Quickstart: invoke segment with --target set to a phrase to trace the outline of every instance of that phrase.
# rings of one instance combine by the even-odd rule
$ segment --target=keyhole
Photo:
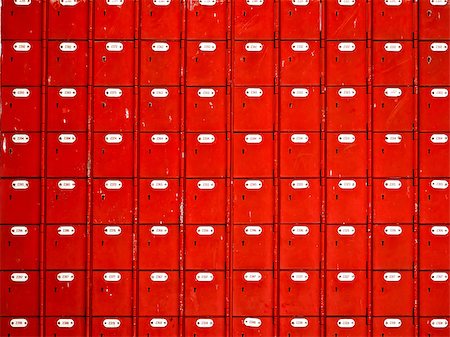
[[[382,240],[381,243],[382,246],[384,246],[384,240]]]
[[[12,155],[13,151],[13,149],[11,148],[9,148],[9,154]]]
[[[104,16],[106,16],[106,10],[104,10]]]
[[[381,16],[384,16],[385,14],[383,10],[381,13]]]
[[[106,56],[102,56],[102,62],[106,62]]]
[[[242,247],[243,246],[245,245],[245,241],[242,240],[241,243]]]
[[[199,12],[197,10],[195,14],[197,16],[199,16]]]
[[[106,107],[106,103],[104,102],[102,102],[102,107],[105,108]]]
[[[152,62],[152,57],[150,57],[148,58],[149,62]]]
[[[432,11],[430,10],[427,11],[427,16],[430,17],[432,15]]]
[[[290,11],[288,12],[289,16],[292,16],[292,11]]]
[[[101,197],[102,200],[105,200],[106,196],[105,194],[102,194]]]
[[[242,195],[242,200],[245,200],[245,195]]]
[[[291,247],[291,243],[292,243],[290,239],[288,242],[289,247],[290,245]]]
[[[427,63],[430,64],[432,60],[431,56],[428,56],[427,59]]]
[[[289,108],[293,108],[293,103],[289,103]]]
[[[384,64],[385,59],[383,56],[381,59],[382,64],[383,62]]]
[[[292,200],[292,195],[289,195],[288,197],[291,202]]]
[[[246,11],[243,11],[243,15],[245,18],[246,14]]]
[[[104,241],[103,239],[101,243],[102,247],[104,246]]]
[[[148,193],[148,200],[150,200],[150,195]]]
[[[197,200],[197,195],[194,195],[194,200]]]
[[[384,287],[382,287],[381,290],[382,293],[384,293]]]

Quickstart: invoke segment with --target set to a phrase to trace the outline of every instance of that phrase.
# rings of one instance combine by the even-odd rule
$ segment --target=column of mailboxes
[[[325,293],[326,335],[335,335],[362,336],[367,334],[367,314],[368,300],[367,296],[368,278],[368,243],[367,239],[368,219],[368,144],[370,144],[368,110],[368,69],[369,65],[367,33],[369,28],[367,21],[370,2],[359,0],[339,0],[325,2],[325,19],[326,72],[325,76],[326,94],[326,166],[325,170],[326,182],[326,205],[325,276],[326,280]]]
[[[41,113],[42,47],[41,38],[42,34],[41,5],[35,2],[26,6],[20,6],[12,1],[5,1],[2,8],[2,62],[1,83],[2,109],[0,126],[1,130],[0,139],[2,146],[0,157],[0,234],[1,238],[0,247],[1,262],[0,267],[0,335],[16,334],[21,329],[32,335],[39,335],[39,289],[40,284],[39,273],[39,252],[41,209],[41,134]]]
[[[450,104],[448,93],[450,82],[450,53],[449,49],[450,39],[450,4],[446,1],[433,1],[419,1],[419,32],[418,36],[419,62],[419,202],[419,306],[420,325],[419,330],[420,335],[442,336],[450,334],[450,287],[449,280],[450,266],[449,249],[450,245],[449,232],[450,215],[449,208],[450,152],[449,134],[450,130],[450,122],[449,118]]]
[[[321,280],[320,274],[321,254],[321,218],[322,208],[321,165],[322,139],[321,135],[322,117],[322,98],[321,91],[323,46],[321,42],[321,14],[322,4],[318,1],[294,1],[282,0],[280,4],[279,35],[280,58],[279,63],[279,129],[279,203],[280,207],[279,268],[279,329],[282,336],[298,336],[303,335],[320,336]]]
[[[232,152],[233,203],[232,214],[232,252],[231,259],[232,287],[231,306],[233,336],[261,334],[268,337],[273,334],[274,294],[273,246],[274,228],[274,103],[275,44],[274,37],[274,9],[277,5],[274,1],[248,0],[233,1],[232,42]]]

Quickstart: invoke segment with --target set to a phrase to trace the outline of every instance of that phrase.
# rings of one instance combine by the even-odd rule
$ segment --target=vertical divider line
[[[39,330],[40,336],[44,336],[45,316],[45,271],[46,265],[45,261],[46,223],[46,156],[46,114],[47,82],[47,15],[47,0],[42,0],[42,11],[43,15],[42,20],[42,35],[41,44],[42,48],[41,73],[42,78],[41,87],[41,133],[41,146],[40,185],[41,190],[40,197],[41,198],[40,207],[41,215],[40,213],[39,240],[40,244],[39,247],[40,251],[39,262],[39,299],[40,303],[39,314]]]
[[[273,127],[274,137],[274,168],[273,172],[274,200],[273,205],[274,209],[273,228],[273,245],[274,249],[273,260],[274,289],[273,287],[274,303],[273,319],[274,329],[273,329],[275,337],[280,336],[280,304],[279,300],[280,288],[280,265],[279,261],[280,253],[279,245],[280,229],[279,195],[280,181],[280,134],[279,130],[280,120],[279,106],[280,96],[280,62],[281,58],[280,51],[280,21],[281,3],[279,0],[275,0],[274,5],[274,45],[275,49],[274,68],[274,120],[275,122]]]
[[[89,0],[88,13],[89,18],[88,37],[88,86],[87,137],[87,216],[86,233],[87,253],[86,266],[87,270],[86,275],[86,312],[88,317],[86,317],[86,335],[92,335],[92,302],[91,285],[93,277],[92,250],[93,240],[92,241],[93,226],[92,222],[93,212],[92,202],[93,198],[92,157],[93,145],[93,128],[92,124],[93,120],[93,74],[94,76],[93,63],[94,37],[94,0]]]
[[[133,116],[134,120],[133,135],[133,149],[134,153],[133,158],[133,213],[132,236],[132,284],[133,288],[132,293],[132,318],[133,336],[138,336],[138,329],[137,325],[139,324],[138,317],[139,313],[138,308],[139,285],[138,281],[139,277],[138,262],[139,218],[139,214],[138,210],[139,204],[139,122],[139,114],[140,110],[139,103],[139,94],[140,67],[139,63],[140,57],[139,53],[140,35],[139,27],[140,25],[140,0],[134,0],[134,17],[135,21],[134,34],[134,84],[133,88],[134,98],[134,112]]]
[[[232,119],[231,115],[232,111],[232,95],[231,91],[232,83],[232,44],[230,40],[232,33],[232,0],[226,0],[227,12],[227,30],[226,34],[227,56],[227,60],[226,107],[226,141],[227,139],[226,188],[227,203],[226,214],[226,257],[225,266],[226,286],[225,306],[226,310],[225,325],[226,326],[225,331],[226,336],[231,336],[231,320],[232,322],[231,313],[232,277],[231,268],[232,264],[231,255],[232,244],[231,237],[232,215],[232,202],[233,190],[231,185],[232,183],[232,136],[231,132],[232,128]]]
[[[320,26],[321,68],[321,85],[320,89],[321,105],[321,114],[320,137],[321,141],[320,152],[320,162],[321,204],[320,229],[320,281],[321,279],[320,288],[320,335],[325,337],[326,331],[326,261],[326,223],[327,217],[326,213],[327,209],[326,205],[327,191],[326,166],[327,168],[326,156],[327,136],[327,125],[326,120],[327,116],[326,79],[327,74],[326,69],[326,58],[327,54],[326,41],[326,0],[320,1]]]
[[[180,237],[179,244],[179,268],[180,276],[179,298],[180,302],[179,313],[179,336],[184,337],[184,326],[185,314],[184,310],[185,302],[185,296],[184,292],[185,286],[185,238],[184,215],[186,196],[186,157],[185,159],[186,150],[185,131],[186,133],[185,118],[185,105],[186,101],[185,97],[186,91],[186,80],[185,76],[186,72],[186,62],[187,52],[186,31],[187,19],[186,21],[187,1],[185,0],[181,0],[182,10],[182,15],[180,43],[181,60],[180,61],[180,106],[181,110],[180,115],[180,148],[181,152],[180,161],[180,169],[179,186],[181,186],[180,205],[179,233]]]
[[[373,68],[373,17],[372,13],[373,9],[373,1],[368,0],[367,5],[367,14],[366,21],[368,24],[366,36],[370,40],[366,42],[366,50],[368,70],[368,76],[366,85],[367,99],[367,117],[368,117],[366,130],[367,146],[367,199],[368,203],[367,218],[367,228],[366,232],[367,238],[367,261],[366,266],[367,288],[367,313],[366,320],[368,336],[372,336],[373,330],[373,321],[372,312],[373,300],[372,296],[373,280],[373,260],[372,255],[373,239],[373,161],[372,157],[373,153],[373,76],[372,72]]]

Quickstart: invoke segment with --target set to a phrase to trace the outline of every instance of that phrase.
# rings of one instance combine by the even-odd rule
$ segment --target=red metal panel
[[[182,15],[182,1],[150,0],[144,0],[141,4],[141,39],[179,39],[181,36],[180,32]]]
[[[326,337],[339,337],[343,336],[350,337],[355,337],[366,336],[368,329],[366,317],[350,317],[340,316],[338,317],[327,317],[326,322],[327,330]]]
[[[52,3],[48,11],[48,25],[52,28],[48,30],[48,39],[87,39],[88,37],[89,5],[87,0],[76,0],[72,1],[68,0],[59,0]]]
[[[122,85],[124,86],[133,84],[134,54],[134,43],[130,41],[118,42],[117,41],[111,42],[95,41],[94,46],[94,85]]]
[[[420,265],[423,270],[450,270],[450,244],[449,225],[421,225],[419,229],[420,231],[419,251]]]
[[[101,132],[113,131],[126,132],[131,132],[133,128],[133,122],[132,113],[134,108],[133,91],[131,87],[94,87],[93,105],[93,124],[94,131]]]
[[[367,58],[365,45],[365,41],[342,42],[326,41],[327,54],[326,67],[327,67],[326,82],[327,85],[365,85],[367,78],[367,68],[366,64]]]
[[[92,336],[99,337],[125,336],[132,335],[133,332],[132,319],[127,317],[117,317],[113,318],[93,317],[92,320]]]
[[[259,226],[253,225],[235,225],[233,229],[233,269],[269,269],[273,266],[273,225],[263,225]],[[259,251],[258,255],[253,254],[255,251]]]
[[[320,335],[320,321],[318,317],[306,317],[308,318],[302,316],[301,318],[293,317],[280,317],[279,323],[280,327],[280,334],[293,337],[312,337]]]
[[[367,133],[350,133],[327,133],[327,177],[363,177],[367,175]]]
[[[350,316],[348,315],[362,316],[366,314],[367,298],[367,273],[364,271],[327,271],[326,274],[327,279],[326,292],[326,309],[329,316],[343,315]]]
[[[449,139],[450,133],[447,132],[443,133],[421,133],[419,137],[419,160],[420,158],[419,167],[421,177],[446,177],[450,176],[450,144]]]
[[[25,42],[19,41],[2,41],[2,70],[1,79],[2,85],[33,86],[39,86],[41,82],[41,66],[42,62],[41,55],[41,41],[29,41]]]
[[[221,271],[204,272],[188,271],[186,273],[185,294],[186,292],[185,312],[187,316],[200,316],[204,315],[211,316],[221,316],[225,315],[225,295],[226,289],[225,280],[225,272]]]
[[[131,177],[133,173],[133,153],[132,149],[133,143],[133,135],[130,133],[95,133],[93,141],[94,148],[93,151],[93,173],[94,177]]]
[[[192,86],[199,85],[208,85],[217,86],[226,85],[226,78],[227,74],[226,61],[227,57],[226,42],[217,41],[213,42],[199,42],[189,41],[187,44],[187,52],[189,56],[186,61],[186,85]]]
[[[442,223],[450,223],[450,215],[448,211],[449,189],[448,187],[449,181],[448,179],[421,179],[419,185],[419,201],[420,209],[419,218],[420,222],[425,224]]]
[[[320,133],[280,133],[280,177],[315,177],[320,176]]]
[[[450,18],[450,4],[446,1],[424,1],[419,7],[419,37],[422,39],[450,39],[450,27],[447,23],[449,22]]]
[[[279,70],[280,82],[281,85],[292,85],[296,84],[309,85],[319,85],[321,82],[321,59],[322,49],[319,41],[297,42],[299,41],[281,41],[280,45],[281,69]]]
[[[334,270],[340,270],[365,269],[366,267],[368,257],[367,248],[367,225],[358,225],[354,226],[348,225],[327,225],[326,265],[327,269]]]
[[[273,134],[269,133],[248,134],[240,133],[233,136],[233,155],[234,153],[233,165],[234,177],[269,177],[273,175],[273,163],[268,159],[273,157]]]
[[[274,35],[274,28],[273,24],[274,20],[274,12],[275,6],[272,1],[256,0],[236,0],[233,4],[234,15],[233,20],[233,25],[234,29],[233,31],[235,39],[273,39]]]
[[[180,91],[179,87],[165,87],[163,88],[141,87],[140,92],[140,131],[169,132],[179,131],[180,125]]]
[[[414,336],[415,334],[414,330],[415,326],[412,317],[397,317],[393,318],[389,317],[373,317],[373,336],[380,337],[384,337],[407,336]]]
[[[431,271],[420,271],[419,282],[419,300],[421,304],[419,308],[421,316],[450,316],[450,289],[448,275],[448,271],[437,272]]]
[[[2,30],[2,37],[6,39],[28,39],[37,40],[41,38],[42,32],[42,21],[43,2],[40,0],[19,2],[21,1],[7,0],[2,3],[2,18],[1,22]]]
[[[450,131],[450,118],[448,112],[450,109],[450,100],[448,94],[449,87],[431,88],[425,88],[423,87],[419,89],[419,108],[421,112],[419,115],[419,123],[420,131],[428,132],[433,131]]]
[[[373,38],[377,40],[412,40],[417,34],[414,30],[414,11],[413,7],[414,5],[412,0],[396,1],[375,0],[373,3]]]
[[[273,219],[273,210],[271,206],[273,203],[273,180],[269,179],[256,180],[236,179],[234,182],[234,198],[233,202],[234,212],[234,223],[272,223]]]
[[[327,88],[327,127],[329,131],[345,131],[349,130],[358,131],[366,131],[368,127],[368,120],[367,105],[368,95],[365,87],[335,87]]]
[[[0,317],[0,334],[2,335],[14,337],[34,337],[39,335],[39,318],[37,317],[16,318],[6,317]]]
[[[0,133],[0,142],[2,145],[3,149],[0,153],[0,176],[7,177],[19,177],[23,176],[32,177],[38,177],[40,174],[40,151],[41,145],[40,134],[36,133]]]
[[[188,87],[186,90],[186,101],[185,105],[186,113],[185,117],[186,131],[193,132],[205,131],[214,132],[222,132],[226,131],[226,126],[227,118],[226,114],[229,103],[227,99],[226,87],[205,88],[201,87]]]
[[[39,229],[37,225],[18,226],[2,225],[0,228],[0,254],[2,257],[0,260],[0,270],[29,270],[38,269],[39,265]]]
[[[419,62],[419,82],[421,86],[434,85],[439,85],[448,86],[450,83],[450,52],[448,49],[448,42],[425,42],[421,41],[419,44],[419,53],[420,57]]]
[[[1,316],[37,316],[39,312],[39,272],[35,271],[18,272],[2,271],[0,273],[0,279],[2,286],[0,290],[2,301],[2,305],[0,311]]]
[[[268,86],[274,84],[274,63],[275,51],[273,41],[260,41],[256,42],[235,42],[235,49],[233,53],[234,81],[235,85],[264,85]]]
[[[84,317],[59,318],[51,317],[45,318],[45,331],[46,335],[50,336],[73,337],[79,336],[86,335],[86,328],[85,326],[86,322]]]
[[[227,5],[226,1],[212,1],[192,0],[187,7],[187,13],[186,17],[187,21],[186,32],[188,39],[207,40],[209,39],[214,40],[225,40],[227,32]]]
[[[207,318],[185,318],[185,336],[212,337],[220,337],[226,335],[226,322],[225,318],[219,317]]]
[[[233,271],[233,297],[232,301],[233,309],[232,309],[235,316],[241,316],[252,315],[252,317],[261,315],[264,316],[271,316],[273,309],[273,299],[272,295],[273,279],[273,273],[270,271]]]
[[[45,303],[46,315],[51,316],[80,316],[85,314],[86,310],[86,303],[84,294],[86,287],[86,273],[83,271],[47,271],[45,276],[46,292]]]
[[[94,39],[134,39],[134,8],[135,10],[134,1],[126,0],[114,2],[114,1],[103,0],[95,2],[94,23]]]
[[[104,270],[117,269],[131,269],[132,259],[132,249],[133,245],[132,238],[132,229],[130,225],[124,225],[120,226],[112,225],[104,226],[98,225],[93,226],[92,241],[92,252],[93,254],[92,265],[94,269]],[[111,260],[111,256],[115,256],[115,258]]]
[[[420,336],[439,337],[443,337],[448,336],[450,332],[450,328],[449,324],[450,317],[439,318],[429,317],[421,317],[420,320]]]
[[[46,219],[48,223],[82,223],[86,222],[87,202],[87,181],[84,179],[47,179],[46,208]]]
[[[178,223],[180,209],[179,205],[180,195],[179,196],[180,183],[178,179],[160,180],[141,179],[139,185],[139,218],[141,223],[158,223],[163,224]]]
[[[2,103],[2,114],[0,120],[2,131],[18,132],[23,131],[31,132],[32,131],[40,131],[41,100],[41,89],[37,87],[19,88],[11,87],[2,87],[1,89]]]
[[[83,87],[70,88],[56,87],[47,88],[47,119],[46,123],[48,131],[80,131],[82,132],[87,130],[87,109],[88,101],[87,88]]]
[[[156,315],[157,317],[166,316],[177,316],[179,308],[179,275],[178,271],[163,272],[157,271],[151,272],[145,271],[140,271],[139,276],[139,297],[138,302],[140,314],[144,316],[151,315]]]
[[[38,179],[0,179],[0,224],[39,224],[40,220],[40,210],[41,194],[40,183]]]
[[[171,317],[159,318],[161,317],[154,318],[144,317],[142,316],[138,318],[138,336],[146,336],[148,335],[158,337],[173,336],[177,336],[178,332],[178,317]]]
[[[301,37],[305,39],[314,39],[319,40],[321,28],[320,13],[321,7],[320,0],[303,1],[281,0],[280,3],[280,35],[281,39],[293,39]]]
[[[186,236],[185,245],[186,253],[185,264],[187,269],[224,269],[225,265],[226,248],[225,245],[225,225],[204,226],[188,225],[186,228]],[[208,251],[208,255],[204,253]]]
[[[366,39],[367,24],[366,17],[367,5],[366,1],[360,0],[350,1],[336,0],[332,0],[327,2],[326,11],[326,30],[327,34],[326,38],[329,40],[360,39]]]
[[[112,180],[102,179],[95,179],[93,182],[93,224],[131,224],[132,220],[132,195],[133,187],[131,179]]]
[[[81,177],[86,176],[87,144],[87,137],[86,133],[47,133],[47,149],[46,153],[47,157],[46,167],[47,165],[47,175],[51,177]]]
[[[274,95],[273,97],[274,88],[272,87],[249,88],[245,87],[235,87],[233,93],[233,103],[234,111],[233,115],[234,123],[234,131],[248,131],[246,132],[257,131],[272,131],[274,127]]]
[[[247,337],[254,337],[271,336],[273,333],[273,319],[270,317],[244,317],[240,318],[236,317],[233,320],[233,330],[231,336],[238,337],[243,335]]]
[[[204,134],[202,133],[190,133],[186,135],[186,177],[223,177],[226,175],[227,163],[227,137],[225,133]]]

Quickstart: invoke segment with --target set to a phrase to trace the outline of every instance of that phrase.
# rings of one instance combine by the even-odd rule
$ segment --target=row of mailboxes
[[[351,85],[366,85],[368,81],[368,68],[367,63],[369,51],[367,41],[340,42],[330,41],[326,43],[326,68],[325,83],[332,86]],[[141,41],[139,47],[140,61],[139,85],[181,85],[181,56],[183,52],[181,41],[152,42],[148,41]],[[275,56],[278,52],[273,41],[257,41],[253,42],[235,42],[233,52],[233,81],[235,85],[274,85],[275,69]],[[135,47],[132,41],[113,42],[95,41],[93,51],[93,85],[115,85],[130,86],[134,84],[134,73]],[[48,62],[47,73],[49,86],[69,85],[74,86],[84,86],[88,85],[89,57],[87,41],[63,42],[51,40],[48,44]],[[226,42],[197,42],[186,42],[186,85],[193,86],[203,85],[218,86],[227,85],[227,49]],[[319,42],[305,42],[285,41],[280,43],[280,85],[321,85],[321,57],[322,49]],[[414,85],[415,55],[412,42],[373,42],[373,85]],[[3,61],[2,84],[7,85],[18,85],[39,86],[42,80],[41,63],[41,41],[3,41]],[[419,42],[419,85],[450,85],[448,42]]]
[[[279,265],[281,269],[319,269],[321,265],[321,236],[324,229],[326,236],[325,268],[339,270],[348,269],[364,269],[369,266],[376,270],[412,270],[414,265],[414,233],[412,224],[374,224],[372,231],[372,261],[368,261],[368,230],[366,225],[328,225],[321,231],[320,224],[280,224],[279,229],[279,238],[276,239],[273,225],[234,225],[230,235],[233,261],[232,266],[236,269],[246,269],[250,268],[271,269],[273,265],[275,243],[279,248]],[[184,264],[186,269],[225,269],[226,247],[229,240],[225,225],[185,225],[184,251],[181,251],[180,230],[179,225],[139,225],[137,245],[137,265],[140,269],[157,270],[177,270],[180,266],[180,252],[184,257]],[[87,240],[86,225],[49,225],[46,228],[45,260],[47,269],[85,270],[87,264]],[[132,225],[94,225],[91,231],[91,239],[92,269],[131,269],[133,260]],[[3,258],[1,262],[1,270],[35,270],[39,268],[39,229],[37,225],[2,225],[0,229],[2,234],[1,250]],[[449,245],[449,226],[445,224],[437,225],[421,225],[419,227],[419,255],[418,265],[421,270],[450,270]],[[261,253],[257,256],[252,253],[256,250]],[[109,259],[115,253],[115,259]]]
[[[182,319],[175,317],[142,317],[136,319],[138,336],[174,337],[180,335],[180,325],[183,320],[183,335],[190,337],[220,337],[226,335],[227,328],[232,324],[231,336],[238,337],[255,337],[270,336],[274,334],[274,320],[278,321],[280,336],[319,336],[323,327],[318,316],[285,316],[274,319],[270,317],[234,317],[231,322],[224,317],[186,317]],[[371,328],[373,336],[379,337],[388,336],[414,336],[417,323],[419,327],[419,336],[436,337],[446,337],[450,331],[448,325],[449,317],[423,317],[416,322],[413,317],[373,317]],[[327,317],[324,323],[327,337],[345,336],[352,337],[365,336],[369,330],[367,317],[344,317]],[[121,336],[133,336],[133,319],[129,317],[94,317],[90,320],[92,325],[91,335],[96,337]],[[45,322],[45,334],[53,336],[79,336],[86,335],[86,318],[80,317],[61,318],[57,317],[46,317]],[[0,333],[13,337],[20,336],[37,336],[39,332],[39,318],[0,318]]]
[[[231,169],[233,177],[274,177],[275,164],[274,160],[275,146],[279,145],[279,157],[280,177],[319,177],[323,175],[321,171],[321,161],[326,157],[326,177],[333,177],[411,177],[415,176],[415,161],[418,160],[420,177],[450,177],[450,147],[447,133],[420,133],[418,143],[413,133],[327,133],[325,155],[323,155],[321,134],[317,132],[308,133],[279,133],[279,144],[276,144],[274,133],[234,133],[230,142],[226,133],[186,133],[184,139],[186,149],[183,160],[181,153],[181,135],[177,133],[140,133],[138,141],[138,173],[139,177],[175,178],[180,176],[182,163],[185,159],[186,177],[225,177],[230,175],[228,169],[230,158],[228,146],[232,147]],[[136,159],[133,155],[134,141],[133,133],[94,133],[92,138],[93,144],[92,155],[92,173],[94,177],[132,177]],[[86,177],[88,152],[87,133],[46,133],[46,172],[48,177]],[[41,173],[41,163],[42,135],[38,133],[2,133],[0,139],[5,149],[0,158],[0,174],[5,177],[39,177]],[[369,172],[368,153],[372,145],[373,166]],[[418,159],[415,154],[417,143],[419,147]]]
[[[226,304],[226,280],[224,271],[185,271],[184,289],[180,288],[179,271],[144,271],[140,270],[138,277],[138,313],[143,316],[160,315],[175,316],[179,314],[180,291],[184,291],[184,311],[187,316],[207,315],[224,317]],[[372,310],[374,316],[412,316],[414,312],[414,283],[412,271],[372,271]],[[368,275],[367,271],[356,271],[326,271],[325,309],[328,316],[346,315],[365,316],[367,312]],[[240,316],[253,315],[272,316],[274,299],[273,290],[273,271],[232,271],[232,315]],[[80,316],[86,313],[86,271],[46,271],[45,276],[45,311],[48,316]],[[279,309],[282,316],[294,315],[317,316],[320,312],[321,279],[319,271],[281,271],[279,277]],[[132,316],[132,271],[93,271],[91,291],[93,316],[117,315],[122,316]],[[2,316],[37,315],[39,311],[39,277],[36,271],[16,272],[2,271],[1,275],[2,281]],[[421,271],[419,290],[419,315],[424,316],[446,316],[450,315],[449,302],[450,289],[447,271]],[[28,306],[22,305],[25,300]]]
[[[140,223],[154,223],[175,224],[180,221],[181,187],[178,179],[157,180],[147,179],[139,179],[138,219]],[[368,221],[368,188],[366,179],[327,179],[326,212],[327,223],[348,223],[363,224]],[[381,223],[410,223],[416,221],[415,212],[415,187],[411,179],[376,179],[373,186],[373,221]],[[312,179],[281,179],[280,184],[280,222],[285,223],[321,223],[322,187],[319,179]],[[225,179],[204,180],[188,179],[186,184],[184,217],[187,224],[225,224],[227,192]],[[275,189],[272,179],[235,179],[233,185],[232,218],[235,223],[273,223],[274,219],[274,195]],[[46,192],[46,223],[82,223],[86,222],[87,196],[87,179],[47,179]],[[41,200],[39,179],[1,179],[0,184],[2,195],[2,202],[0,206],[0,224],[36,224],[40,222]],[[133,179],[116,180],[94,179],[92,189],[93,223],[131,224],[133,216]],[[449,223],[448,204],[448,179],[421,179],[419,185],[419,222],[424,223]]]
[[[370,126],[374,132],[386,131],[405,132],[416,130],[427,132],[450,130],[450,121],[447,114],[450,104],[447,87],[420,88],[416,93],[412,87],[372,87],[373,94],[369,94],[366,87],[328,87],[326,91],[326,110],[322,105],[323,98],[319,87],[280,87],[279,96],[279,131],[320,131],[325,117],[327,131],[368,131]],[[94,87],[93,92],[93,130],[97,132],[133,132],[134,118],[138,119],[140,132],[180,132],[181,108],[184,99],[185,109],[184,121],[187,132],[227,132],[227,117],[230,94],[225,87],[187,87],[184,95],[179,87],[141,87],[139,91],[139,99],[138,116],[135,105],[133,87]],[[47,107],[45,113],[41,112],[41,90],[36,87],[19,88],[15,87],[2,87],[3,102],[2,131],[41,131],[41,116],[46,119],[46,131],[87,131],[88,93],[86,87],[47,87]],[[234,87],[232,91],[232,106],[233,130],[240,132],[250,131],[267,132],[274,130],[277,102],[274,87]],[[415,101],[419,93],[419,104],[418,125],[416,122]],[[373,107],[372,113],[368,103],[371,96]],[[368,126],[370,114],[373,124]]]
[[[372,36],[376,39],[412,39],[418,36],[422,39],[450,38],[448,23],[450,8],[446,1],[426,1],[419,6],[419,36],[415,26],[414,17],[417,4],[411,0],[401,2],[395,1],[345,1],[337,0],[323,3],[318,0],[304,1],[281,0],[279,17],[275,16],[278,4],[272,1],[256,0],[240,0],[233,2],[195,0],[186,5],[185,15],[181,1],[147,0],[139,5],[140,38],[176,39],[181,37],[183,17],[187,22],[185,30],[187,38],[194,39],[202,38],[227,39],[228,12],[232,10],[234,14],[232,21],[235,39],[273,39],[275,31],[275,20],[279,22],[281,39],[296,38],[319,39],[324,29],[326,39],[366,39],[369,29],[365,16],[372,10],[373,19]],[[129,0],[101,1],[95,4],[93,11],[94,23],[93,27],[94,37],[98,39],[133,39],[135,35],[136,13],[135,1]],[[89,23],[89,3],[85,1],[70,1],[60,0],[49,6],[47,25],[48,37],[52,39],[72,38],[77,39],[84,39],[88,38]],[[44,9],[41,1],[36,0],[25,2],[8,0],[5,4],[5,11],[8,15],[3,15],[2,26],[6,27],[4,34],[6,38],[30,38],[39,39],[42,35],[42,16]]]

